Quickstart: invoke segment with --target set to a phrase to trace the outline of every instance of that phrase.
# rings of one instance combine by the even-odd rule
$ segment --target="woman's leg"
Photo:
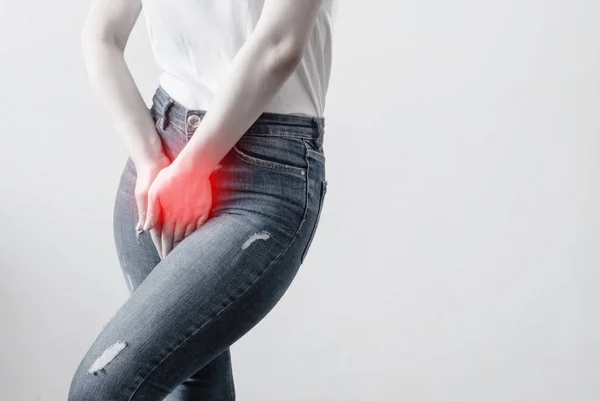
[[[137,205],[134,198],[134,192],[136,179],[135,170],[129,160],[122,174],[114,207],[113,223],[115,244],[121,267],[131,295],[161,260],[148,232],[137,233],[135,228],[138,218]],[[230,351],[228,346],[224,351],[178,386],[164,401],[172,401],[235,400],[235,394]]]
[[[315,232],[326,189],[324,157],[322,149],[322,128],[303,118],[270,114],[265,116],[222,160],[210,177],[213,191],[213,204],[208,221],[180,243],[162,260],[158,260],[150,238],[145,232],[138,236],[134,228],[137,215],[134,199],[135,168],[129,159],[122,176],[116,202],[115,237],[124,274],[135,290],[98,335],[76,370],[69,391],[69,401],[126,401],[195,400],[193,395],[212,401],[234,399],[228,348],[265,317],[287,290],[304,259]],[[194,127],[185,125],[190,112],[159,90],[154,98],[153,114],[166,151],[172,159],[183,149]]]
[[[316,210],[318,199],[308,187],[316,181],[276,170],[264,171],[259,177],[254,169],[230,155],[214,179],[218,199],[214,215],[176,247],[167,257],[150,269],[154,259],[146,254],[147,274],[144,280],[131,276],[139,285],[98,336],[77,368],[70,388],[69,401],[160,401],[178,389],[187,380],[224,352],[236,341],[258,323],[275,305],[289,286],[300,265],[302,253],[315,226],[314,214],[306,212]],[[122,256],[127,271],[132,259]],[[147,241],[143,234],[134,241]],[[223,398],[231,395],[219,394]],[[133,179],[126,174],[126,180]]]
[[[164,401],[191,401],[214,400],[235,401],[235,391],[232,373],[230,352],[229,347],[205,366],[199,370],[175,389]]]
[[[198,371],[223,352],[262,319],[277,302],[292,280],[298,268],[298,252],[290,252],[301,238],[295,235],[286,240],[253,235],[266,229],[272,232],[272,226],[235,214],[225,214],[212,218],[180,244],[148,274],[146,278],[101,332],[81,362],[74,376],[69,395],[69,401],[161,401]],[[258,238],[244,248],[252,237]]]

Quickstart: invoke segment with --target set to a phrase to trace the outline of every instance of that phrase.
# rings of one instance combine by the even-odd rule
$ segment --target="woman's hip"
[[[325,156],[323,146],[324,118],[316,117],[263,113],[217,165],[209,178],[211,182],[212,202],[209,218],[223,214],[237,214],[241,218],[253,220],[274,231],[283,243],[298,231],[300,226],[308,225],[310,229],[306,235],[311,239],[322,207],[327,182],[325,178]],[[162,140],[164,149],[171,160],[177,157],[193,136],[195,128],[199,125],[206,112],[201,110],[189,110],[171,98],[160,86],[155,93],[150,111],[155,122],[157,132]],[[136,172],[133,162],[129,158],[122,174],[117,197],[120,201],[116,208],[126,209],[125,214],[130,214],[132,221],[136,219],[136,205],[134,193]]]

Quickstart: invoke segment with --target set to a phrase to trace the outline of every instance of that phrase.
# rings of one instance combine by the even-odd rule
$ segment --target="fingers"
[[[196,225],[196,229],[198,229],[206,222],[208,215],[209,214],[205,213],[198,219]]]
[[[205,214],[203,217],[196,222],[192,222],[186,225],[176,223],[173,233],[172,247],[171,250],[173,249],[181,242],[190,235],[198,228],[207,221]],[[166,237],[163,230],[163,249],[165,249],[165,240],[167,243],[169,242],[168,233]],[[165,252],[165,256],[169,253]]]
[[[161,259],[164,259],[174,248],[180,242],[199,228],[206,222],[208,215],[206,212],[202,217],[195,222],[190,223],[186,226],[182,224],[177,224],[169,220],[158,223],[150,230],[150,234]]]
[[[163,259],[170,253],[173,248],[174,233],[175,225],[172,221],[164,221],[161,234],[162,252],[162,257]]]
[[[192,234],[196,229],[196,222],[192,222],[187,225],[184,235],[185,238]]]
[[[155,227],[150,230],[151,237],[154,244],[161,259],[162,259],[162,248],[161,233],[161,229],[160,225],[156,224]]]
[[[152,189],[149,189],[147,197],[147,209],[146,213],[145,222],[143,229],[145,231],[150,231],[151,237],[154,244],[161,259],[163,257],[161,233],[162,231],[162,226],[159,221],[160,207],[158,200],[158,198]]]
[[[157,224],[160,210],[157,193],[156,195],[155,191],[151,187],[148,193],[147,200],[148,198],[147,205],[147,209],[145,219],[145,223],[143,227],[144,231],[147,231],[151,229]]]
[[[138,222],[136,226],[136,230],[141,230],[144,225],[146,217],[147,201],[147,192],[139,193],[135,194],[136,201],[138,210]]]
[[[174,247],[185,238],[186,225],[180,223],[176,223],[173,235],[173,247]]]

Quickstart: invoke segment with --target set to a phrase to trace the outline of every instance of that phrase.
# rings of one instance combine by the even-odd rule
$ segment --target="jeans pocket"
[[[327,181],[325,179],[321,181],[319,201],[315,219],[310,234],[308,241],[305,247],[301,256],[301,264],[304,260],[311,245],[315,235],[319,222],[323,207],[324,203],[325,196],[327,191]]]
[[[288,138],[268,136],[244,136],[233,146],[232,151],[238,159],[252,165],[290,173],[305,178],[307,169],[304,154],[305,148],[301,140],[293,138]]]

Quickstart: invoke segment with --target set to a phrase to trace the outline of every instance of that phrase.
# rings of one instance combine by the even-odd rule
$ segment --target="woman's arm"
[[[323,0],[265,0],[260,18],[250,37],[235,56],[226,81],[213,101],[191,140],[175,160],[174,164],[185,170],[191,170],[204,175],[208,175],[264,110],[265,106],[283,85],[295,69],[301,59]]]
[[[131,158],[137,167],[146,166],[164,158],[161,139],[155,129],[154,122],[128,68],[124,58],[124,50],[129,36],[142,8],[140,0],[93,0],[81,33],[81,50],[88,79],[94,93],[108,114],[112,124],[123,140]]]

